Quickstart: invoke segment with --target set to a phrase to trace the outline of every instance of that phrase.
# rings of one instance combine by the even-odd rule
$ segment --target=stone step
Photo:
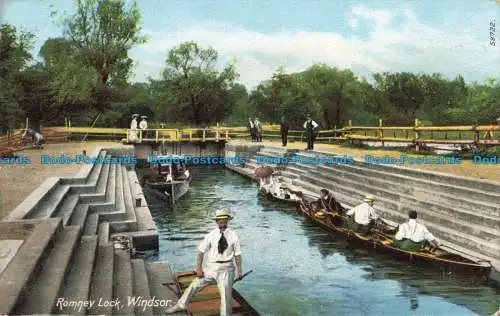
[[[119,300],[122,304],[113,308],[113,314],[125,315],[129,315],[134,313],[134,307],[128,304],[129,297],[133,297],[133,291],[132,268],[130,259],[130,255],[128,251],[121,249],[115,249],[114,254],[114,298]]]
[[[102,171],[102,175],[96,185],[94,193],[81,194],[80,199],[82,203],[86,203],[101,202],[106,200],[107,191],[109,188],[109,183],[114,176],[114,165],[108,164],[104,164]]]
[[[92,276],[89,299],[98,302],[99,300],[106,301],[113,301],[113,294],[114,262],[114,244],[109,244],[105,246],[99,245],[97,251],[95,265]],[[97,304],[88,310],[88,314],[97,315],[108,315],[112,314],[112,306],[97,306]]]
[[[443,211],[444,208],[439,208],[435,206],[431,208],[419,205],[423,203],[411,198],[401,197],[397,199],[393,197],[386,197],[383,190],[378,188],[368,191],[363,190],[363,187],[348,182],[344,179],[340,180],[334,179],[327,181],[323,177],[319,178],[313,174],[306,176],[302,176],[301,179],[327,188],[336,187],[338,191],[343,192],[347,195],[353,194],[356,195],[365,195],[366,193],[377,194],[377,201],[375,208],[379,205],[386,205],[385,201],[391,201],[392,204],[396,203],[400,205],[396,210],[405,217],[409,210],[415,210],[419,213],[419,217],[434,222],[439,223],[448,227],[480,236],[485,240],[497,239],[500,235],[500,230],[483,225],[478,225],[469,221],[458,218],[450,219],[450,214],[458,214],[458,211],[454,210]],[[392,207],[384,207],[386,209]]]
[[[66,225],[75,209],[78,203],[79,199],[79,194],[74,193],[70,193],[72,194],[67,195],[64,200],[62,204],[56,211],[53,215],[52,217],[59,217],[63,219],[64,226],[65,225]]]
[[[69,263],[72,257],[81,233],[80,227],[74,227],[70,226],[64,228],[55,238],[53,247],[48,254],[46,259],[41,263],[42,267],[40,273],[36,278],[31,285],[26,288],[23,300],[18,306],[14,313],[17,314],[51,314],[58,296],[59,291],[69,270]]]
[[[330,181],[342,187],[347,187],[357,189],[363,192],[369,192],[378,196],[395,201],[399,201],[402,203],[410,203],[417,206],[422,209],[428,209],[445,216],[452,216],[464,221],[468,221],[486,227],[493,227],[492,231],[498,231],[500,235],[500,218],[483,215],[476,211],[466,209],[462,206],[460,207],[447,203],[435,203],[431,197],[435,194],[428,192],[424,195],[422,194],[420,199],[414,197],[410,194],[403,194],[390,190],[393,185],[382,183],[370,183],[369,179],[362,181],[354,181],[355,175],[349,177],[335,176],[330,173],[311,172],[309,175],[301,177],[311,182],[322,180],[325,182]]]
[[[0,290],[1,296],[0,315],[8,315],[12,313],[16,307],[23,307],[16,304],[24,297],[26,293],[25,289],[29,287],[31,279],[36,281],[37,275],[42,271],[41,268],[46,255],[51,251],[55,238],[63,229],[61,220],[56,218],[37,223],[33,231],[27,238],[15,256],[14,256],[5,269],[0,275]]]
[[[166,314],[166,309],[176,303],[179,297],[172,289],[176,290],[176,286],[172,286],[168,287],[161,284],[166,283],[175,282],[173,272],[168,264],[164,262],[146,262],[146,270],[148,273],[148,280],[150,288],[150,292],[152,297],[156,297],[158,299],[171,300],[171,303],[166,306],[161,306],[153,307],[153,311],[154,315],[162,315]],[[183,315],[186,313],[179,313],[179,315]]]
[[[481,253],[488,251],[488,255],[497,255],[500,251],[500,246],[481,238],[472,235],[464,231],[474,231],[474,229],[480,231],[483,227],[462,222],[458,225],[462,225],[455,230],[427,220],[425,224],[436,237],[441,238],[451,243],[471,247],[477,250]],[[325,184],[320,186],[312,184],[303,180],[294,180],[294,185],[305,188],[312,191],[327,188],[334,192],[335,198],[342,202],[347,201],[344,197],[348,196],[351,201],[357,197],[358,203],[349,203],[353,205],[359,204],[365,193],[359,191],[354,189]],[[402,223],[407,221],[407,210],[405,211],[406,206],[392,201],[385,201],[380,197],[374,207],[381,216],[397,223]],[[450,220],[433,214],[429,214],[427,210],[416,210],[421,214],[428,215],[439,220],[439,224]]]
[[[99,212],[99,222],[107,221],[110,222],[118,221],[122,221],[126,218],[126,213],[124,199],[124,186],[122,174],[122,169],[120,165],[115,165],[116,167],[115,180],[114,178],[115,185],[114,196],[114,200],[115,208],[110,212]]]
[[[62,202],[66,195],[69,193],[70,187],[69,185],[60,185],[58,184],[52,191],[42,198],[42,201],[24,218],[47,218],[52,217],[53,214]]]
[[[107,181],[109,170],[109,164],[94,164],[92,171],[88,178],[86,183],[76,185],[72,185],[72,191],[83,194],[98,193],[100,188],[104,185],[102,183]],[[105,185],[102,190],[104,191]]]
[[[89,211],[89,205],[87,204],[78,204],[75,209],[68,221],[65,225],[70,225],[74,226],[79,225],[83,228],[85,224],[86,218],[87,220],[87,215]]]
[[[71,269],[65,281],[65,283],[58,297],[68,301],[88,301],[90,290],[90,286],[97,249],[97,240],[96,236],[83,236],[81,239],[71,264]],[[59,314],[84,315],[86,314],[86,308],[78,309],[67,307],[59,308],[61,307],[56,305],[53,312]]]
[[[110,242],[110,223],[108,222],[103,222],[98,224],[98,235],[99,245],[108,245]]]
[[[142,189],[139,183],[136,172],[134,170],[130,170],[127,172],[129,179],[129,183],[131,187],[131,195],[135,198],[141,199],[141,207],[135,207],[135,200],[134,203],[134,211],[136,215],[137,223],[137,230],[142,232],[145,231],[156,231],[157,227],[149,209],[146,205],[147,203],[143,194]]]
[[[125,166],[122,166],[122,172],[123,194],[124,209],[125,213],[124,216],[124,220],[116,222],[111,223],[112,231],[115,232],[125,232],[136,231],[138,230],[138,226],[133,198],[128,175],[128,172]]]
[[[93,178],[97,178],[101,168],[102,164],[99,165],[95,164],[83,164],[82,167],[75,177],[61,177],[61,184],[66,185],[76,186],[77,187],[82,186],[86,186]],[[91,154],[101,157],[106,155],[106,151],[104,150],[97,149]],[[83,193],[80,190],[79,193]]]
[[[357,164],[353,165],[349,164],[340,164],[333,167],[333,168],[353,173],[363,176],[382,179],[434,192],[448,196],[454,196],[461,199],[477,201],[487,206],[494,206],[498,207],[498,202],[500,199],[500,194],[482,191],[475,188],[461,187],[456,184],[452,177],[445,183],[427,180],[421,177],[417,177],[401,174],[394,174],[376,169],[367,164],[365,165]],[[332,168],[329,166],[322,166],[322,168]]]
[[[92,213],[87,216],[84,227],[84,236],[92,236],[96,235],[98,231],[99,219],[99,215],[96,213]]]
[[[434,172],[430,172],[422,170],[406,167],[392,165],[372,164],[365,164],[358,160],[355,166],[360,164],[373,170],[376,170],[393,174],[398,174],[415,178],[423,179],[427,181],[436,182],[442,184],[448,184],[453,181],[454,186],[476,190],[480,192],[493,193],[498,193],[500,190],[500,184],[484,180],[480,181],[468,178],[456,176],[444,173]]]
[[[386,178],[384,174],[379,174],[375,176],[370,176],[364,175],[362,170],[355,167],[350,169],[343,166],[318,166],[320,171],[332,177],[339,177],[350,178],[366,185],[370,185],[374,187],[383,187],[391,190],[395,192],[400,192],[404,194],[419,197],[423,200],[431,200],[440,204],[444,204],[452,207],[457,205],[457,202],[463,208],[473,209],[487,215],[500,216],[500,205],[484,202],[477,200],[472,200],[449,194],[440,191],[421,188],[419,185],[409,185],[402,181],[390,180]]]
[[[133,295],[135,299],[147,300],[151,299],[148,277],[145,264],[143,260],[138,259],[134,259],[130,261],[132,265],[133,283]],[[144,315],[153,316],[153,307],[143,306],[136,304],[134,308],[135,315]]]

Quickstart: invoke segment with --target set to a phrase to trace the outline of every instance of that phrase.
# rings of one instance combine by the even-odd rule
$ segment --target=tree
[[[70,118],[74,123],[85,123],[82,120],[82,113],[90,110],[91,101],[96,88],[96,84],[98,76],[95,70],[86,65],[80,57],[78,50],[71,42],[63,38],[53,38],[45,41],[41,49],[39,54],[43,59],[44,66],[50,74],[50,89],[54,96],[54,101],[53,108],[57,109],[57,115]]]
[[[170,51],[166,63],[166,67],[163,72],[163,82],[155,86],[164,91],[158,93],[161,97],[160,108],[168,113],[167,116],[176,118],[183,122],[193,122],[198,126],[204,123],[216,123],[231,114],[232,100],[229,93],[231,85],[238,75],[235,71],[234,64],[227,65],[222,71],[215,70],[215,66],[218,56],[217,52],[212,48],[203,49],[194,42],[185,42]]]
[[[384,86],[384,92],[388,100],[397,111],[402,121],[401,123],[411,123],[415,118],[417,110],[420,108],[424,101],[424,90],[422,86],[422,83],[419,77],[413,74],[405,72],[400,73],[386,73],[382,74]]]
[[[27,63],[33,58],[29,52],[33,46],[34,35],[28,32],[23,31],[19,31],[14,27],[8,24],[2,24],[0,27],[0,132],[3,133],[17,126],[20,122],[24,121],[24,113],[18,99],[20,92],[18,83],[16,80],[19,73],[26,69]]]
[[[100,83],[104,86],[108,83],[110,76],[116,75],[118,71],[123,71],[131,66],[128,57],[128,51],[135,46],[146,42],[146,38],[140,35],[141,29],[140,24],[141,16],[140,11],[136,2],[127,11],[125,7],[125,1],[121,0],[75,0],[77,12],[73,15],[68,17],[64,20],[65,30],[65,34],[79,50],[81,57],[85,60],[86,64],[95,69],[99,76]]]

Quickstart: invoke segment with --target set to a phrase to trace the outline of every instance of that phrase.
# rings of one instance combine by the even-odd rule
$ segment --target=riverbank
[[[433,171],[447,173],[452,175],[499,182],[500,183],[500,164],[476,164],[471,160],[462,160],[460,164],[411,164],[407,163],[401,166],[422,170]],[[368,155],[381,158],[387,156],[398,158],[402,155],[415,158],[438,158],[441,156],[419,155],[406,153],[401,151],[383,148],[384,149],[375,148],[371,149],[359,148],[355,148],[334,144],[322,144],[318,143],[314,145],[315,150],[329,152],[341,155],[345,155],[360,159],[364,159]],[[289,142],[286,147],[289,149],[305,149],[307,145],[301,142]],[[271,147],[282,147],[281,142],[271,141],[264,141],[260,144]]]
[[[105,147],[109,148],[122,145],[120,143],[98,141],[100,142],[88,142],[83,145],[79,142],[46,144],[43,149],[28,149],[15,153],[20,157],[24,157],[29,159],[31,163],[27,164],[0,164],[0,177],[3,179],[0,182],[0,220],[8,214],[32,192],[40,186],[47,178],[52,176],[59,177],[73,176],[77,174],[84,163],[62,164],[41,164],[41,157],[45,155],[53,156],[66,155],[74,157],[79,154],[85,149],[89,156],[97,147]]]

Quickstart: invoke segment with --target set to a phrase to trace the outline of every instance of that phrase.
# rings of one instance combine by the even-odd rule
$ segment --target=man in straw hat
[[[171,314],[177,312],[185,310],[194,295],[208,286],[214,284],[218,284],[219,293],[221,298],[220,315],[229,316],[232,310],[232,286],[235,279],[235,267],[232,260],[234,260],[236,264],[238,279],[242,278],[242,263],[240,245],[239,239],[236,233],[228,228],[228,223],[232,218],[227,209],[222,209],[217,211],[213,218],[216,222],[218,227],[207,234],[199,246],[196,265],[197,278],[195,278],[175,305],[167,310],[167,314]],[[205,269],[202,269],[203,262],[205,254],[207,254],[208,261]]]
[[[348,228],[349,228],[356,232],[363,233],[367,233],[375,224],[375,222],[379,217],[375,210],[373,206],[376,199],[374,195],[369,194],[364,198],[363,203],[349,210],[346,215],[351,216],[347,223]]]

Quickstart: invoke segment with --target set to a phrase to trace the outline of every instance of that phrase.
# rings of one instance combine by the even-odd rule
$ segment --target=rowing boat
[[[334,213],[325,212],[315,213],[317,212],[302,202],[296,207],[299,213],[311,219],[325,229],[333,233],[341,235],[350,242],[382,253],[390,254],[392,258],[413,263],[417,265],[428,266],[438,268],[445,275],[462,274],[472,275],[476,277],[488,277],[492,267],[490,261],[469,259],[445,250],[442,246],[436,249],[431,249],[429,245],[417,252],[405,251],[394,246],[394,231],[388,233],[389,230],[374,229],[367,235],[362,235],[352,231],[344,227],[344,218]]]
[[[265,190],[260,190],[259,193],[262,196],[268,199],[282,203],[284,203],[290,205],[297,205],[300,201],[300,199],[287,198],[283,198],[279,196],[273,194],[269,192],[263,191]]]
[[[193,316],[214,316],[220,314],[220,297],[217,285],[211,285],[201,291],[194,296],[191,302],[187,307],[188,309],[187,314]],[[260,315],[243,297],[238,291],[233,288],[232,293],[233,298],[232,305],[232,316],[258,316]],[[175,273],[175,279],[179,293],[183,293],[191,283],[194,278],[196,278],[196,272],[192,271],[181,272]]]

